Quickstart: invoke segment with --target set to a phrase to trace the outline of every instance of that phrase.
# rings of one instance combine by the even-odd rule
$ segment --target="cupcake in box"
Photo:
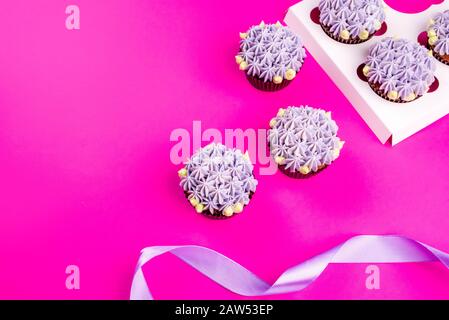
[[[343,148],[344,142],[337,137],[338,127],[334,120],[332,120],[330,112],[306,106],[296,107],[292,106],[285,109],[279,109],[277,116],[270,121],[270,129],[268,133],[268,142],[271,155],[281,171],[290,177],[299,178],[306,178],[316,174],[327,167],[339,157],[341,149]]]
[[[434,73],[436,69],[436,62],[432,55],[432,53],[418,43],[403,39],[399,39],[388,37],[373,46],[370,50],[364,66],[363,71],[371,88],[380,96],[389,101],[399,103],[405,103],[413,101],[424,95],[429,89],[431,85],[435,80]]]
[[[296,76],[303,65],[306,54],[299,37],[288,28],[279,23],[273,24],[265,24],[263,21],[261,24],[250,28],[247,32],[240,34],[240,51],[235,58],[240,69],[246,73],[247,78],[252,85],[258,89],[265,91],[277,91],[287,86]]]
[[[247,153],[243,154],[240,150],[228,148],[221,144],[217,144],[213,143],[197,151],[178,173],[181,180],[180,184],[188,200],[198,213],[200,213],[211,218],[228,218],[242,212],[245,206],[248,205],[252,196],[256,190],[257,182],[253,174],[253,166]]]
[[[385,20],[385,15],[384,6],[382,0],[320,0],[319,6],[320,14],[319,22],[322,28],[327,35],[333,39],[342,43],[349,44],[358,44],[369,40],[377,31],[381,29],[382,24]]]
[[[440,61],[449,66],[449,10],[442,13],[439,13],[431,19],[428,28],[427,32],[428,36],[428,42],[429,46],[432,51],[434,56]]]

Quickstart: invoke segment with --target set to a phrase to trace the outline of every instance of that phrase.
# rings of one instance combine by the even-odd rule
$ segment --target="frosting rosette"
[[[296,178],[300,178],[308,176],[321,170],[328,166],[339,157],[341,149],[343,148],[344,142],[337,137],[338,127],[336,123],[331,117],[331,113],[323,110],[305,106],[296,107],[292,106],[285,109],[283,108],[279,109],[277,116],[270,121],[270,129],[268,133],[268,142],[271,155],[282,171],[288,175]]]
[[[214,143],[196,151],[190,159],[185,163],[185,167],[177,172],[181,180],[180,185],[191,205],[195,208],[198,213],[202,213],[208,216],[218,218],[230,217],[238,213],[242,212],[243,208],[248,204],[257,187],[257,181],[254,177],[253,172],[253,166],[247,153],[243,154],[239,149],[231,149],[221,144]]]
[[[283,26],[279,22],[275,24],[266,24],[263,22],[259,25],[253,26],[246,32],[240,34],[240,51],[236,57],[236,61],[239,66],[240,70],[245,71],[248,77],[259,80],[263,83],[271,83],[275,85],[279,85],[288,83],[295,78],[297,73],[301,68],[304,62],[306,55],[305,50],[299,37],[287,27]],[[268,89],[276,89],[274,86]]]
[[[329,36],[338,41],[345,43],[350,43],[354,44],[366,41],[381,28],[382,24],[385,20],[385,13],[382,0],[320,0],[319,6],[320,14],[320,23],[323,29]]]
[[[429,25],[427,30],[428,38],[428,43],[430,47],[433,51],[436,58],[437,58],[444,63],[449,64],[449,10],[442,13],[438,13],[430,20]]]
[[[395,102],[410,102],[425,94],[429,90],[430,86],[435,80],[434,73],[436,69],[436,63],[431,53],[423,46],[417,43],[404,39],[397,39],[389,37],[384,39],[372,46],[366,59],[363,72],[374,91],[386,99]]]

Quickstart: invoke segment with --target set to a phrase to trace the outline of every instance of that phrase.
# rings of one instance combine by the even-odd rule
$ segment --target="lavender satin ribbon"
[[[353,237],[331,249],[308,260],[286,270],[273,285],[268,284],[253,273],[234,261],[215,251],[204,247],[191,245],[181,246],[156,246],[143,249],[137,265],[132,284],[130,298],[132,300],[149,300],[153,298],[146,282],[142,269],[143,265],[152,259],[165,253],[171,253],[204,275],[230,291],[243,296],[260,296],[289,293],[302,290],[312,283],[325,269],[331,263],[406,263],[439,261],[449,269],[449,254],[415,240],[400,236],[386,236],[363,235]]]

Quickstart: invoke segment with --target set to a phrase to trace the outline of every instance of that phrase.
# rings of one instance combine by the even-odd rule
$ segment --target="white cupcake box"
[[[436,91],[426,94],[422,97],[412,102],[404,104],[390,102],[378,96],[357,74],[357,69],[364,62],[370,47],[385,37],[394,36],[416,41],[419,34],[426,30],[428,22],[434,14],[449,9],[449,1],[434,5],[423,12],[415,14],[407,14],[399,12],[385,4],[386,8],[386,14],[387,32],[381,36],[375,36],[365,43],[355,45],[343,44],[332,39],[325,34],[320,25],[312,21],[311,12],[318,6],[319,0],[305,0],[289,8],[284,21],[293,31],[299,34],[306,48],[345,95],[360,115],[383,144],[391,138],[391,144],[395,145],[436,121],[449,113],[449,67],[438,61],[437,65],[436,76],[439,82],[439,87]]]

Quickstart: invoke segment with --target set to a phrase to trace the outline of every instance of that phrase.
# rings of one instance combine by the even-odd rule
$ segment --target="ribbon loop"
[[[400,236],[359,235],[351,238],[327,251],[288,269],[271,285],[267,283],[250,271],[231,259],[213,250],[204,247],[191,245],[181,246],[162,246],[148,247],[142,250],[133,279],[130,296],[130,300],[146,300],[153,299],[142,270],[143,266],[152,259],[165,253],[171,253],[207,277],[230,291],[240,295],[253,297],[277,294],[284,294],[299,291],[310,285],[326,268],[331,263],[403,263],[439,261],[449,269],[449,254],[415,240]]]

